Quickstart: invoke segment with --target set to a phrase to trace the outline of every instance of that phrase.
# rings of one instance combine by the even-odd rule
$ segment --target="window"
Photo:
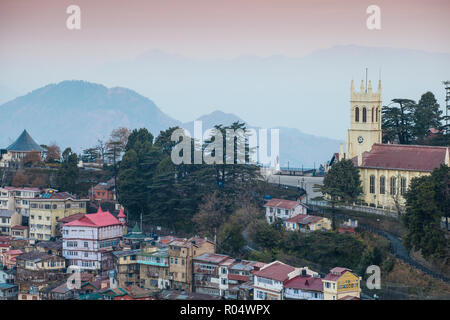
[[[378,118],[379,110],[377,107],[376,112],[376,122],[378,122]]]
[[[402,177],[401,180],[401,195],[404,195],[406,193],[407,189],[407,179],[404,177]]]
[[[385,178],[386,177],[382,176],[380,178],[380,194],[385,194]]]
[[[372,175],[370,177],[370,193],[373,194],[375,193],[375,177],[376,176]]]
[[[374,108],[372,108],[371,111],[371,121],[374,122]]]
[[[396,193],[396,177],[391,177],[390,180],[390,193],[391,195],[395,195]]]
[[[362,121],[364,122],[367,122],[367,110],[364,106],[362,113],[362,119],[363,117]]]
[[[356,107],[355,110],[355,122],[359,122],[359,107]]]

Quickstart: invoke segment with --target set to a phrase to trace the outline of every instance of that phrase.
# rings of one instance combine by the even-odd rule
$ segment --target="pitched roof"
[[[219,264],[225,261],[230,259],[230,257],[226,255],[213,253],[205,253],[194,258],[195,261],[200,261],[208,263],[217,264]]]
[[[298,289],[308,291],[318,291],[322,292],[323,288],[322,279],[320,278],[308,276],[297,276],[287,281],[284,286],[288,288]]]
[[[64,226],[76,226],[97,227],[102,227],[116,225],[122,225],[109,211],[103,212],[99,206],[98,212],[93,214],[87,214],[81,218],[64,224]]]
[[[352,270],[347,268],[337,267],[336,267],[332,269],[331,268],[330,273],[329,273],[325,276],[324,280],[336,281],[338,279],[344,274],[347,272],[351,272]]]
[[[323,219],[323,218],[324,217],[299,214],[291,218],[286,220],[286,222],[296,223],[300,224],[305,225],[312,223],[316,223]]]
[[[362,164],[358,167],[365,168],[398,169],[402,170],[417,171],[430,172],[445,162],[446,148],[447,147],[409,145],[387,144],[374,144],[369,152],[363,153],[362,160]]]
[[[275,207],[285,209],[292,209],[299,205],[303,205],[302,204],[296,201],[287,200],[281,199],[273,199],[269,201],[263,206],[268,207]]]
[[[125,209],[121,208],[119,214],[118,213],[117,218],[126,218],[125,213],[124,215],[124,210]]]
[[[288,279],[288,274],[296,270],[295,269],[295,268],[291,266],[278,261],[276,261],[271,264],[267,265],[260,270],[253,273],[256,276],[271,279],[278,281],[282,281],[282,282]]]
[[[48,259],[52,257],[53,256],[46,253],[37,251],[29,251],[31,252],[21,254],[21,255],[16,258],[19,260],[24,260],[36,262]]]
[[[67,223],[72,221],[77,220],[85,216],[87,214],[83,213],[77,213],[60,219],[59,218],[58,223],[63,223],[61,224]]]
[[[24,130],[20,136],[19,136],[15,142],[6,148],[9,151],[19,151],[23,152],[36,151],[40,151],[40,152],[44,151],[44,149],[36,143],[26,130]]]

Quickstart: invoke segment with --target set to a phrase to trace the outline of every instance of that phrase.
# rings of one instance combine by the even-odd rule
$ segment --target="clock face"
[[[361,144],[364,140],[362,136],[359,136],[358,139],[358,143],[360,143]]]

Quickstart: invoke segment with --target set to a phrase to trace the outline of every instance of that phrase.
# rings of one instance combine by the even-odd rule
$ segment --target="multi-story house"
[[[28,238],[28,226],[18,225],[16,225],[11,227],[11,237],[19,239],[18,238],[24,239]]]
[[[205,253],[193,258],[193,292],[200,293],[216,296],[224,296],[225,292],[228,288],[228,268],[235,260],[226,255],[211,253]]]
[[[101,182],[96,185],[89,190],[89,197],[91,201],[95,201],[99,202],[108,201],[112,202],[116,201],[115,184],[114,178],[112,178],[106,182]]]
[[[19,249],[13,249],[7,251],[2,254],[2,262],[3,266],[7,268],[7,269],[11,269],[15,268],[17,263],[16,259],[19,255],[23,254],[23,251]]]
[[[9,236],[1,236],[0,234],[0,264],[2,264],[3,258],[3,254],[7,251],[8,251],[10,247],[11,241]]]
[[[0,283],[0,300],[17,300],[18,294],[18,286],[14,284],[6,283]]]
[[[264,266],[258,271],[254,271],[254,300],[283,300],[284,294],[284,286],[286,282],[303,273],[305,275],[317,275],[317,273],[310,270],[307,267],[303,268],[296,268],[278,261],[275,261]]]
[[[17,225],[21,225],[22,219],[21,215],[16,212],[10,210],[4,209],[0,209],[0,235],[11,235],[11,229],[12,227]]]
[[[24,217],[29,217],[29,209],[30,207],[29,200],[33,199],[39,196],[41,190],[37,188],[32,188],[26,187],[22,188],[7,186],[3,187],[0,187],[0,209],[7,209],[18,213]]]
[[[284,299],[311,300],[323,300],[323,286],[322,279],[318,275],[312,276],[306,275],[306,271],[303,271],[301,275],[293,278],[287,281],[284,285]]]
[[[78,199],[69,193],[63,192],[53,192],[51,189],[50,192],[44,193],[39,196],[39,198],[29,200],[30,204],[29,233],[30,238],[40,240],[50,240],[51,237],[55,237],[58,220],[78,213],[86,213],[86,203],[89,199]]]
[[[327,218],[318,216],[304,215],[297,215],[293,217],[284,221],[283,224],[287,231],[293,231],[302,232],[321,231],[326,231],[332,229],[331,220]]]
[[[37,251],[33,251],[16,256],[16,282],[19,286],[19,291],[22,293],[29,293],[34,287],[41,288],[45,287],[53,283],[63,280],[68,275],[64,272],[66,267],[66,262],[64,258],[59,256],[49,254]]]
[[[171,242],[169,245],[169,274],[171,278],[171,288],[176,289],[183,290],[187,292],[192,292],[192,282],[193,266],[192,259],[195,257],[205,253],[214,253],[215,249],[214,243],[206,239],[194,237],[187,240],[180,241],[176,240]]]
[[[152,289],[158,288],[159,289],[170,289],[169,261],[169,253],[167,247],[162,248],[158,248],[155,246],[150,246],[148,247],[143,247],[139,253],[137,253],[137,261],[139,265],[140,273],[140,281],[141,279],[140,287]]]
[[[265,203],[264,207],[266,208],[266,218],[268,223],[270,224],[274,223],[276,219],[286,220],[300,214],[307,214],[307,208],[304,204],[299,201],[294,201],[279,199],[272,199]]]
[[[136,250],[128,250],[116,251],[112,252],[114,259],[114,278],[117,283],[118,287],[123,288],[133,285],[140,285],[140,265],[137,261],[136,255],[140,252],[140,248]]]
[[[248,261],[239,259],[235,259],[234,263],[228,267],[228,289],[225,293],[225,298],[229,299],[244,300],[248,300],[251,298],[253,301],[253,272],[258,270],[265,265],[264,263],[252,261]]]
[[[70,222],[63,225],[62,229],[63,239],[63,256],[69,261],[69,265],[77,266],[85,270],[101,270],[106,258],[119,244],[123,234],[123,225],[109,211],[103,212],[100,207],[96,214],[85,214],[82,218]]]
[[[2,283],[13,284],[15,279],[15,271],[13,270],[4,269],[0,269],[0,284]]]
[[[336,267],[330,270],[330,271],[323,280],[323,286],[324,300],[344,300],[350,298],[360,298],[361,289],[360,284],[362,278],[353,273],[351,269]]]

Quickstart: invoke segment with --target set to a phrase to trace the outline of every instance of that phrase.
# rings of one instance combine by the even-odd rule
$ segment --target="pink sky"
[[[450,43],[448,35],[450,28],[450,0],[341,0],[337,1],[323,0],[109,0],[1,0],[0,8],[0,57],[4,63],[12,63],[33,57],[51,61],[73,59],[100,61],[129,58],[153,49],[157,49],[170,53],[202,58],[229,57],[244,55],[267,56],[277,54],[300,56],[318,49],[344,44],[406,48],[437,52],[450,52]],[[66,7],[72,4],[81,6],[82,31],[69,31],[64,24],[67,18]],[[366,8],[372,4],[380,5],[382,29],[377,32],[366,29]]]

